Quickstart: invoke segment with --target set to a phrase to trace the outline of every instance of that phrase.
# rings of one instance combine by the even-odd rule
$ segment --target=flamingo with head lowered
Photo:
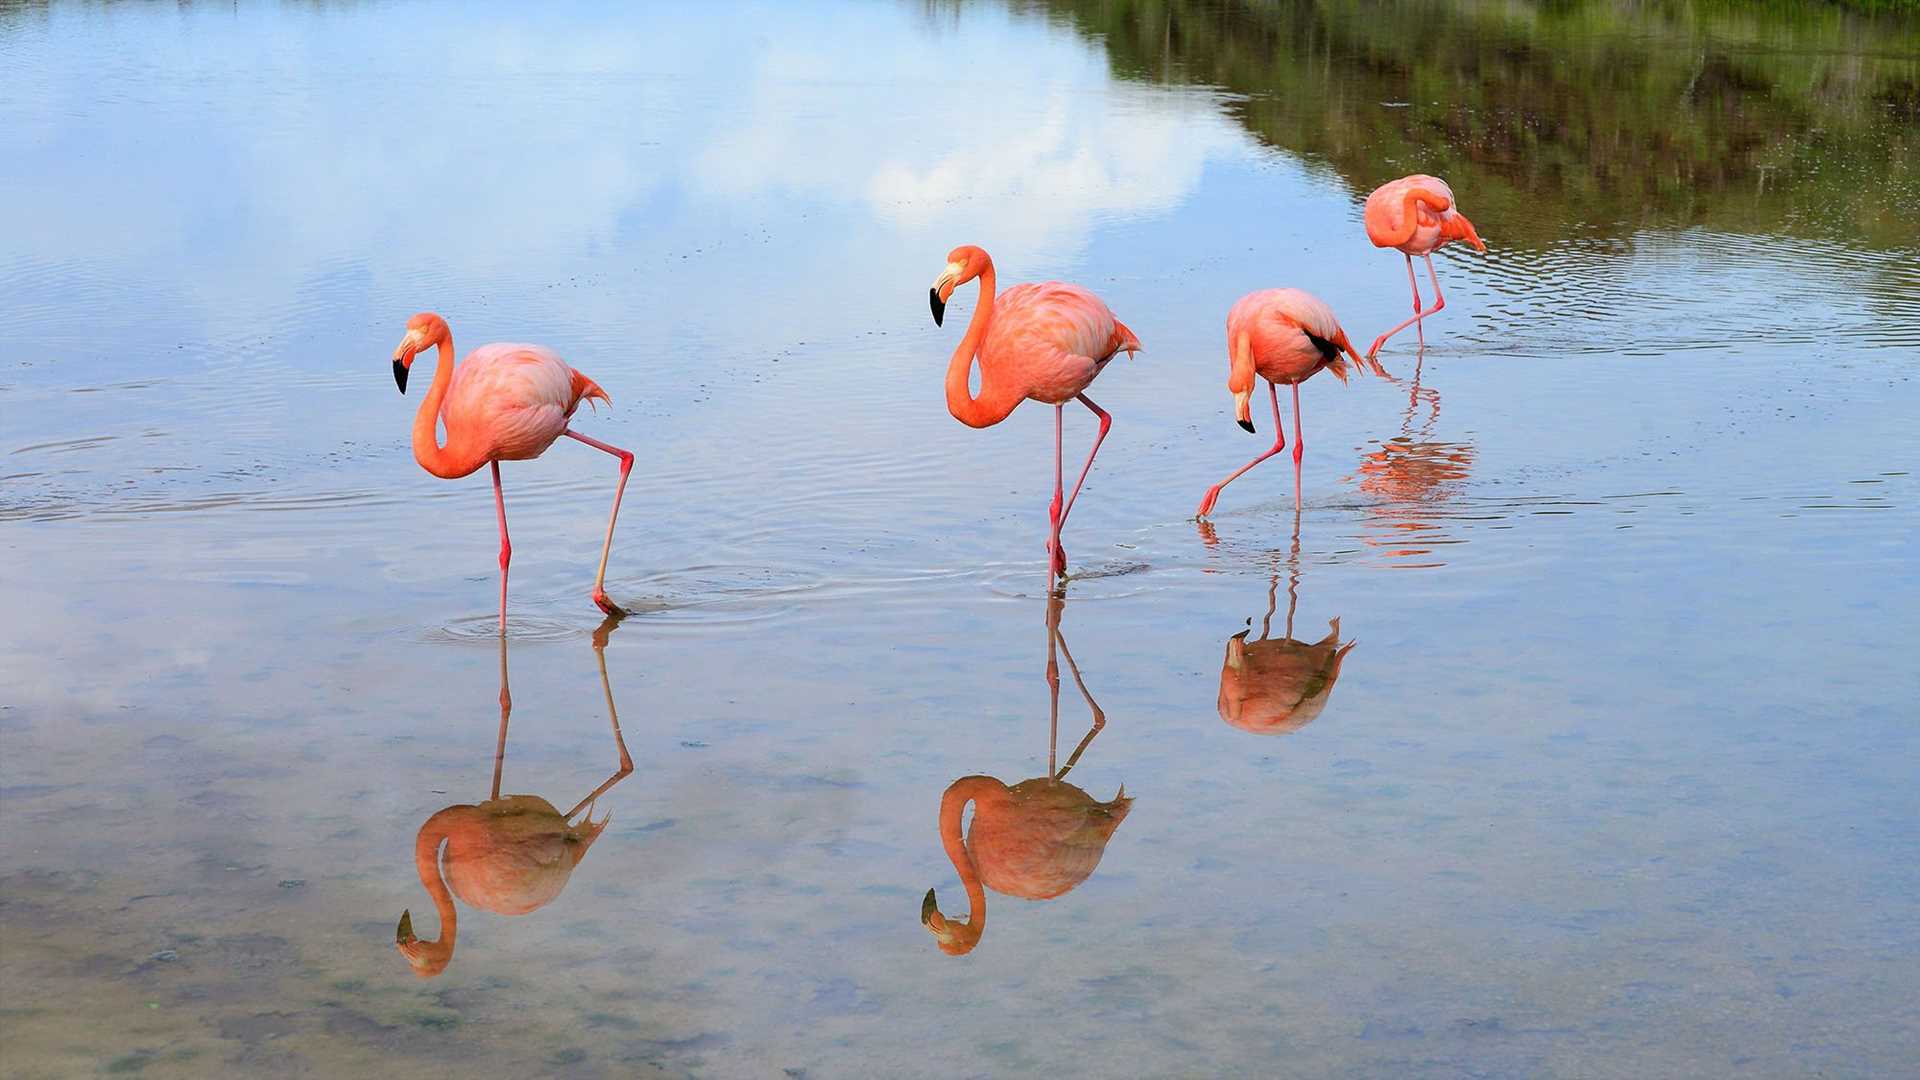
[[[1357,355],[1330,307],[1317,297],[1297,288],[1267,289],[1244,296],[1231,307],[1226,322],[1230,365],[1228,387],[1234,398],[1237,423],[1250,434],[1257,431],[1251,417],[1251,397],[1257,375],[1268,380],[1276,440],[1270,448],[1205,492],[1195,515],[1202,519],[1212,512],[1224,487],[1287,446],[1276,393],[1279,383],[1291,386],[1295,419],[1294,459],[1296,507],[1300,497],[1300,468],[1304,451],[1304,436],[1300,413],[1299,384],[1325,369],[1345,384],[1347,377],[1347,356],[1361,369],[1386,377],[1378,362]]]
[[[1440,178],[1416,173],[1390,182],[1372,191],[1366,201],[1362,217],[1368,237],[1376,247],[1399,249],[1406,258],[1414,315],[1377,337],[1366,354],[1374,357],[1387,339],[1410,325],[1416,325],[1420,341],[1424,345],[1423,318],[1444,309],[1445,304],[1431,260],[1431,253],[1451,241],[1465,241],[1484,254],[1486,248],[1471,223],[1456,207],[1451,189]],[[1425,260],[1435,297],[1434,306],[1424,312],[1411,259],[1417,254]]]
[[[427,311],[414,316],[394,353],[392,371],[400,393],[406,393],[410,368],[416,354],[437,347],[438,360],[430,389],[417,412],[412,431],[412,446],[418,463],[434,476],[451,479],[463,477],[490,464],[500,536],[500,633],[506,633],[507,576],[512,550],[506,522],[499,461],[536,458],[563,435],[618,457],[619,475],[592,598],[609,617],[627,614],[605,596],[604,579],[621,498],[635,455],[572,430],[568,423],[581,402],[610,401],[603,388],[544,346],[512,343],[487,344],[476,349],[457,365],[449,327],[441,316]],[[438,441],[439,425],[446,426],[446,442]]]
[[[1047,547],[1053,575],[1065,575],[1067,558],[1059,540],[1062,528],[1111,424],[1111,416],[1084,393],[1110,360],[1122,350],[1134,355],[1142,348],[1136,337],[1095,294],[1080,286],[1055,282],[1016,285],[996,296],[994,265],[985,250],[968,244],[951,250],[947,264],[930,289],[930,305],[936,326],[943,322],[946,304],[957,287],[978,278],[981,293],[967,329],[946,370],[945,391],[950,414],[970,427],[980,428],[999,423],[1028,398],[1056,407],[1055,490],[1050,509],[1051,531]],[[1063,498],[1062,449],[1063,407],[1068,400],[1078,400],[1096,415],[1099,425],[1089,456],[1071,494]],[[977,396],[969,391],[971,369],[977,357],[982,388]]]

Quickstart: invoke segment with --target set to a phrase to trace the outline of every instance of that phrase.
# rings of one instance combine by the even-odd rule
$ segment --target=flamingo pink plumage
[[[416,459],[433,476],[450,479],[467,476],[485,464],[491,465],[500,537],[500,633],[505,634],[507,581],[511,552],[498,461],[535,459],[563,434],[619,458],[619,476],[592,598],[610,617],[626,614],[605,596],[604,579],[622,494],[634,460],[634,454],[575,432],[567,424],[581,401],[611,401],[599,384],[568,365],[551,350],[539,345],[504,343],[481,345],[456,366],[450,331],[444,319],[429,311],[414,316],[393,357],[393,375],[404,395],[411,364],[418,353],[437,346],[438,360],[431,388],[416,415],[411,438]],[[446,443],[437,441],[440,423],[446,425]]]
[[[1211,513],[1224,486],[1283,449],[1286,444],[1277,397],[1277,384],[1291,385],[1296,426],[1293,455],[1296,473],[1296,503],[1298,499],[1298,475],[1305,445],[1300,417],[1299,384],[1324,368],[1345,383],[1348,369],[1344,353],[1363,369],[1385,376],[1378,362],[1357,355],[1330,307],[1314,295],[1292,287],[1258,291],[1243,297],[1230,309],[1227,320],[1230,372],[1228,387],[1234,396],[1237,422],[1250,433],[1256,431],[1250,417],[1250,401],[1256,374],[1268,380],[1276,438],[1272,447],[1206,491],[1197,511],[1198,518]]]
[[[1425,317],[1444,309],[1445,304],[1431,260],[1431,253],[1449,242],[1463,239],[1483,254],[1486,248],[1469,220],[1457,210],[1451,189],[1440,178],[1416,173],[1375,188],[1366,201],[1363,214],[1366,231],[1375,247],[1399,249],[1405,257],[1413,299],[1413,316],[1380,335],[1370,346],[1366,356],[1373,357],[1389,337],[1410,325],[1422,324]],[[1425,260],[1435,295],[1435,306],[1423,311],[1411,259],[1417,254]],[[1417,331],[1424,347],[1424,333],[1422,325]]]
[[[986,251],[967,244],[950,251],[947,265],[930,290],[930,305],[936,326],[942,322],[946,303],[956,288],[978,277],[981,293],[967,330],[951,358],[945,381],[947,404],[955,419],[978,429],[1004,420],[1023,400],[1032,399],[1056,408],[1056,485],[1050,509],[1051,533],[1047,547],[1053,574],[1064,575],[1067,563],[1059,534],[1111,424],[1111,416],[1083,393],[1109,361],[1122,350],[1132,355],[1142,348],[1137,338],[1095,294],[1080,286],[1055,282],[1017,285],[996,297],[994,267]],[[1063,497],[1062,452],[1063,405],[1077,399],[1098,417],[1099,427],[1086,462],[1071,495]],[[979,395],[969,393],[970,372],[977,356],[982,375]]]

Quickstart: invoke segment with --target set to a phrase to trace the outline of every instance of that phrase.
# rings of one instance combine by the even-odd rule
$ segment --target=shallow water
[[[0,1034],[8,1075],[898,1075],[1892,1075],[1920,1057],[1919,747],[1920,527],[1920,27],[1820,7],[1751,13],[1732,6],[1024,4],[523,10],[462,6],[0,7],[0,723]],[[615,470],[574,444],[504,470],[514,550],[502,787],[568,810],[620,770],[611,709],[635,767],[593,802],[611,820],[568,874],[494,888],[551,897],[527,915],[459,904],[456,955],[424,982],[393,947],[396,918],[439,933],[412,857],[423,821],[489,797],[503,724],[491,494],[482,476],[443,483],[414,466],[387,361],[409,313],[442,311],[463,349],[494,339],[546,341],[608,388],[616,405],[579,426],[637,453],[608,583],[635,616],[604,628],[586,599]],[[950,420],[938,384],[973,291],[933,328],[924,289],[959,242],[986,245],[1007,282],[1057,277],[1093,286],[1148,346],[1092,388],[1116,422],[1065,534],[1075,571],[1056,610],[1044,578],[1051,419],[1035,404],[986,432]],[[1233,426],[1220,324],[1235,296],[1284,283],[1325,296],[1362,344],[1407,310],[1403,263],[1363,242],[1358,205],[1373,184],[1417,168],[1448,176],[1491,250],[1436,258],[1448,309],[1381,353],[1394,379],[1307,383],[1299,510],[1286,458],[1234,483],[1209,527],[1189,517],[1203,489],[1267,444]],[[1077,840],[1084,880],[1047,901],[987,893],[988,926],[965,957],[944,956],[920,921],[927,888],[956,919],[968,902],[938,829],[943,794],[960,778],[1037,779],[1073,759],[1049,806],[1133,798]],[[1222,663],[1238,634],[1265,692],[1267,735],[1222,722]],[[1078,409],[1065,420],[1076,461],[1094,426]],[[527,851],[565,843],[533,813]]]

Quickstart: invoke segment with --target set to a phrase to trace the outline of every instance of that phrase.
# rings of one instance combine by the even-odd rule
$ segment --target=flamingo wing
[[[1070,355],[1106,360],[1117,350],[1113,345],[1117,321],[1104,302],[1084,287],[1057,282],[1017,285],[1005,291],[997,301],[988,339],[1031,347],[1044,343]]]
[[[1324,361],[1330,364],[1337,362],[1340,358],[1338,347],[1331,341],[1317,335],[1310,330],[1302,327],[1301,332],[1307,340],[1321,355]]]
[[[1414,174],[1382,185],[1369,194],[1363,212],[1363,221],[1370,239],[1377,247],[1398,248],[1411,254],[1423,254],[1438,246],[1442,216],[1453,204],[1452,190],[1442,179],[1424,174]]]
[[[497,343],[478,347],[457,367],[443,409],[450,431],[457,426],[485,431],[490,447],[489,456],[507,460],[530,458],[544,451],[564,430],[579,398],[574,394],[574,372],[555,352],[542,346],[517,343]]]
[[[1052,404],[1062,403],[1085,390],[1108,360],[1121,350],[1140,347],[1132,332],[1118,322],[1102,300],[1081,286],[1055,282],[1016,285],[997,297],[993,319],[981,351],[982,362],[1002,369],[1027,388],[1027,397]]]

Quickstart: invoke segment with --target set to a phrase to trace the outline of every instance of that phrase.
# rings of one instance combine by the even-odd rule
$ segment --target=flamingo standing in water
[[[947,265],[930,290],[930,306],[936,326],[942,324],[946,303],[956,288],[978,277],[981,293],[967,330],[951,358],[944,386],[951,415],[972,428],[986,427],[1004,420],[1023,400],[1034,399],[1056,407],[1056,485],[1050,509],[1051,531],[1047,547],[1053,575],[1065,575],[1066,557],[1060,541],[1061,530],[1111,423],[1111,416],[1083,393],[1104,367],[1122,349],[1132,355],[1142,348],[1137,338],[1096,295],[1079,286],[1055,282],[1016,285],[996,297],[994,267],[988,254],[978,246],[962,245],[949,253]],[[1063,406],[1069,400],[1078,400],[1097,416],[1099,427],[1089,455],[1071,495],[1063,497],[1062,452]],[[970,372],[977,355],[981,372],[981,389],[978,397],[969,393]]]
[[[1253,292],[1235,303],[1227,317],[1230,370],[1228,387],[1234,397],[1237,423],[1249,433],[1255,432],[1250,403],[1256,373],[1268,381],[1276,439],[1272,447],[1206,491],[1195,515],[1202,518],[1211,513],[1224,486],[1283,449],[1286,445],[1277,396],[1278,384],[1291,385],[1295,418],[1295,439],[1292,456],[1295,464],[1296,506],[1299,500],[1299,472],[1305,446],[1300,416],[1299,384],[1324,369],[1346,383],[1348,365],[1343,352],[1362,368],[1386,376],[1377,361],[1357,355],[1329,306],[1312,294],[1288,287]]]
[[[1456,209],[1451,189],[1440,178],[1416,173],[1382,185],[1370,194],[1364,206],[1364,224],[1369,238],[1376,247],[1399,249],[1405,257],[1413,299],[1413,316],[1380,335],[1370,346],[1366,356],[1373,357],[1389,337],[1410,325],[1421,324],[1426,316],[1442,310],[1445,304],[1431,260],[1431,253],[1451,241],[1464,240],[1484,254],[1485,247],[1470,221]],[[1432,308],[1423,310],[1411,259],[1415,254],[1424,258],[1436,298]],[[1423,326],[1416,330],[1424,346]]]
[[[416,354],[437,346],[438,360],[431,388],[416,414],[411,437],[416,460],[431,474],[446,479],[465,477],[487,463],[491,467],[500,537],[500,633],[505,635],[508,567],[512,550],[505,516],[499,461],[536,458],[563,435],[618,457],[619,475],[592,598],[609,617],[627,614],[607,599],[603,582],[621,498],[635,458],[632,453],[573,431],[567,424],[581,400],[611,402],[603,388],[544,346],[512,343],[487,344],[476,349],[457,367],[448,323],[435,313],[425,312],[413,316],[393,358],[393,374],[400,392],[405,394],[411,365]],[[447,442],[438,442],[437,426],[445,422]]]

